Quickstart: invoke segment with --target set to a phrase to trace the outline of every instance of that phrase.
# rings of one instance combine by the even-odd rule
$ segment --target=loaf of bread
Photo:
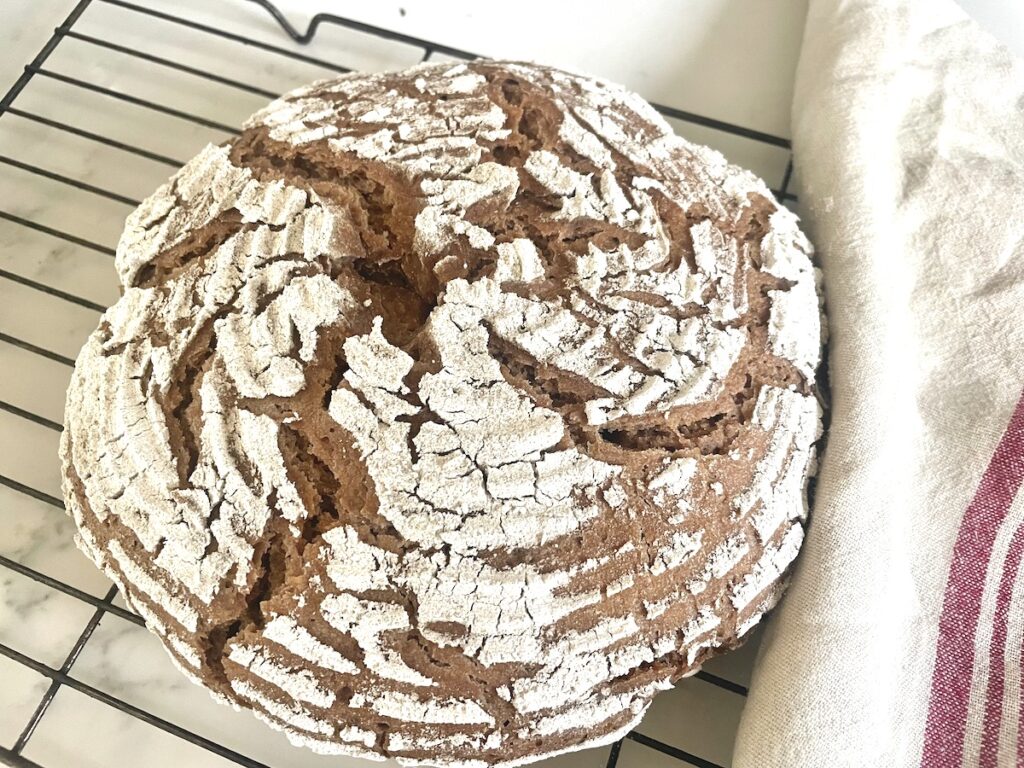
[[[84,551],[110,576],[185,673],[224,702],[248,709],[315,751],[443,765],[510,765],[618,738],[639,721],[655,694],[742,638],[778,600],[787,568],[800,548],[820,413],[814,383],[822,346],[819,300],[809,242],[762,182],[710,150],[679,139],[646,102],[616,86],[537,65],[480,62],[421,65],[400,73],[354,74],[292,91],[252,117],[232,143],[208,147],[130,215],[116,255],[124,295],[104,316],[79,356],[70,389],[62,445],[64,494]]]

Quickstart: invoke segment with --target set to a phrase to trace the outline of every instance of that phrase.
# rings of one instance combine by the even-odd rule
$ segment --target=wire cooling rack
[[[393,67],[431,59],[469,60],[474,53],[329,14],[317,14],[301,33],[267,0],[225,2],[218,19],[186,11],[206,7],[149,0],[145,5],[119,0],[80,0],[1,100],[0,191],[0,539],[0,763],[18,767],[236,765],[258,768],[363,764],[343,758],[322,758],[294,748],[250,716],[213,705],[199,689],[184,683],[116,590],[69,546],[71,532],[59,495],[55,439],[62,428],[63,395],[76,350],[117,293],[110,257],[126,212],[206,142],[230,139],[240,121],[264,101],[305,81],[353,69]],[[754,642],[661,695],[640,727],[612,746],[554,759],[550,766],[629,768],[690,765],[705,768],[727,767],[736,723],[746,693]],[[787,139],[666,105],[654,105],[682,133],[735,156],[738,140],[768,156],[778,169],[777,198],[790,205],[792,166]],[[278,23],[267,35],[245,32],[232,20],[254,12],[253,3]],[[330,39],[326,55],[307,47],[326,35]]]

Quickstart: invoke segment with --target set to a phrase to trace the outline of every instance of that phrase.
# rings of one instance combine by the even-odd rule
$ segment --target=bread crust
[[[398,73],[351,75],[292,91],[252,117],[236,141],[208,147],[130,215],[116,257],[124,292],[78,356],[61,444],[65,499],[79,529],[79,545],[117,584],[185,673],[220,699],[247,709],[315,751],[443,765],[511,765],[615,739],[638,722],[655,694],[740,639],[778,599],[786,570],[800,546],[821,415],[814,384],[821,348],[819,297],[810,243],[760,180],[677,136],[644,100],[616,86],[533,64],[486,62],[423,65]]]

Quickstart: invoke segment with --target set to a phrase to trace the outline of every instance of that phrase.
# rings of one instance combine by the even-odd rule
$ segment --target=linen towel
[[[1021,673],[1024,630],[1024,399],[1024,67],[947,0],[810,0],[793,108],[794,163],[806,228],[821,257],[830,330],[831,425],[819,472],[809,533],[786,597],[767,630],[734,754],[736,768],[815,767],[945,768],[1024,765]]]

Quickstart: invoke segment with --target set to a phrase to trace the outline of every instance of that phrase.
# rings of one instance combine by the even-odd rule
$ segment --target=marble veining
[[[0,656],[0,679],[5,682],[0,687],[0,745],[11,748],[50,684],[49,679],[14,661]]]
[[[110,582],[73,544],[74,524],[60,509],[0,485],[0,554],[26,566],[98,597],[102,597],[110,587]]]

